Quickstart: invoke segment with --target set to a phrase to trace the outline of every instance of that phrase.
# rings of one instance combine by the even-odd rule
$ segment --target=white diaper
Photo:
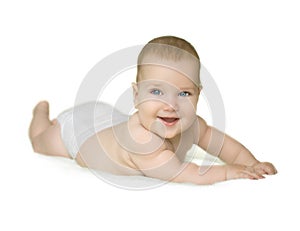
[[[82,144],[90,137],[96,133],[114,125],[124,122],[128,120],[128,116],[122,113],[110,105],[104,103],[96,102],[89,102],[72,108],[65,111],[60,114],[57,119],[61,127],[61,136],[65,146],[72,157],[75,158]]]

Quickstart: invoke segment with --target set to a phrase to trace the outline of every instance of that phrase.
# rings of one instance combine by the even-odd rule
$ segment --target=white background
[[[0,2],[0,84],[1,103],[0,230],[170,230],[174,229],[239,230],[299,230],[298,216],[299,200],[299,109],[299,66],[300,42],[299,26],[300,16],[297,1],[286,0],[278,1],[255,0],[249,1],[188,1],[108,1],[104,4],[99,1],[11,1]],[[86,170],[78,167],[70,161],[33,154],[27,134],[33,106],[41,99],[50,101],[52,118],[73,104],[80,84],[87,72],[100,60],[113,52],[132,45],[143,44],[153,38],[162,35],[174,35],[185,38],[196,47],[203,63],[215,80],[222,94],[226,111],[226,132],[245,144],[259,159],[272,162],[278,168],[279,174],[260,181],[232,181],[210,186],[167,186],[145,191],[129,191],[113,187],[103,182]],[[201,101],[198,109],[201,115]]]

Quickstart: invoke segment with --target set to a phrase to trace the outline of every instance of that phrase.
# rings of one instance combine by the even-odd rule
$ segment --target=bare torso
[[[195,128],[192,127],[180,135],[171,140],[162,138],[148,131],[139,124],[137,116],[133,115],[128,121],[101,131],[90,137],[80,148],[80,158],[88,168],[107,172],[118,175],[143,175],[142,171],[140,171],[132,160],[130,155],[146,155],[154,152],[162,148],[166,148],[176,153],[176,154],[181,161],[184,161],[187,152],[193,144],[195,135],[194,132]]]

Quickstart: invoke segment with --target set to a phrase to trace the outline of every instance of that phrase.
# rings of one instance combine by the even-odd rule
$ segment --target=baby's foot
[[[33,114],[34,116],[38,113],[45,114],[43,115],[49,116],[49,103],[46,101],[42,101],[38,103],[33,110]]]
[[[29,132],[29,136],[31,140],[45,130],[50,126],[52,125],[51,121],[49,119],[49,103],[46,101],[42,101],[38,103],[33,110],[33,117],[30,125]]]

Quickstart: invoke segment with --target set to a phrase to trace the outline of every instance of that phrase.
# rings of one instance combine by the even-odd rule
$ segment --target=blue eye
[[[150,93],[154,95],[162,95],[162,92],[161,91],[157,89],[153,89],[153,91],[152,89]]]
[[[179,95],[179,96],[186,97],[191,95],[192,94],[186,91],[182,91],[184,92],[180,92]]]

